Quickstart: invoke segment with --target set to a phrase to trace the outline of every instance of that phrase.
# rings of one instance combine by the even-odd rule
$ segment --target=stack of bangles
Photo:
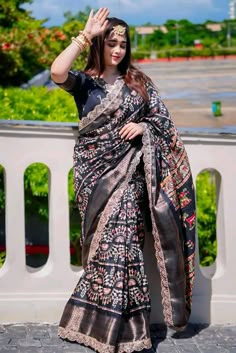
[[[81,32],[80,30],[79,35],[80,36],[74,37],[71,38],[72,42],[78,46],[81,50],[85,50],[87,47],[92,45],[92,42],[82,30]]]

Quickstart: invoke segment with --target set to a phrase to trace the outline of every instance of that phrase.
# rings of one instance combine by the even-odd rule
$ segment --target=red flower
[[[10,50],[11,48],[11,47],[10,43],[3,43],[1,47],[1,49],[7,51],[5,50]]]
[[[65,40],[66,38],[67,37],[63,34],[58,38],[61,40]]]
[[[62,34],[63,36],[63,32],[59,31],[58,30],[55,34],[56,37],[61,37]]]

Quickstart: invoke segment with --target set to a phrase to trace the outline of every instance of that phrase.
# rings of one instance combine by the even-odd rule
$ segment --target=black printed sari
[[[92,78],[84,73],[71,71],[66,82],[60,86],[73,95],[80,115],[79,136],[74,149],[74,184],[78,206],[82,221],[82,259],[84,271],[65,307],[59,326],[59,336],[83,344],[103,353],[130,352],[151,347],[149,327],[150,303],[148,283],[144,268],[143,249],[146,227],[150,228],[153,235],[157,267],[160,273],[163,311],[166,324],[172,327],[183,328],[189,319],[194,275],[195,221],[195,205],[193,184],[188,159],[182,142],[166,108],[152,83],[146,83],[149,99],[148,103],[135,91],[127,87],[122,77],[118,78],[113,86],[109,85],[101,78]],[[119,134],[120,129],[129,122],[141,123],[144,129],[144,134],[130,141],[122,140]]]

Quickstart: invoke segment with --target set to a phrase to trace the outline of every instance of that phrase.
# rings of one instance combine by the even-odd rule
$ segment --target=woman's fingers
[[[124,131],[125,133],[126,129],[130,127],[130,125],[131,127],[133,123],[129,123],[124,126],[122,128],[119,133],[121,134],[119,135],[122,135]]]
[[[105,21],[106,21],[108,14],[109,16],[109,11],[106,7],[104,10],[105,11],[102,11],[98,18],[98,19],[103,26],[104,22]]]
[[[110,11],[106,8],[100,8],[95,15],[94,18],[100,21],[105,20],[109,12]]]
[[[121,129],[119,133],[122,139],[123,139],[127,140],[132,139],[137,136],[141,134],[142,134],[143,131],[141,126],[139,124],[135,123],[128,123]]]
[[[88,19],[89,21],[92,17],[93,18],[94,11],[93,8],[90,12]]]
[[[123,127],[120,131],[120,134],[121,138],[125,138],[129,132],[133,129],[132,125],[128,125],[127,123],[127,125]]]
[[[92,9],[89,15],[88,20],[85,27],[85,31],[86,31],[91,34],[92,37],[94,37],[106,30],[108,24],[107,17],[108,16],[110,11],[109,10],[108,8],[101,8],[97,11],[98,12],[94,14],[94,12]]]
[[[105,30],[108,24],[108,20],[106,20],[102,26],[101,30],[102,28],[102,31],[106,31]]]
[[[96,13],[94,16],[94,19],[98,19],[99,16],[102,10],[102,8],[100,8]]]
[[[126,140],[130,140],[134,138],[140,134],[136,131],[135,132],[131,132],[127,135]]]
[[[133,134],[137,132],[138,134],[138,132],[134,127],[130,127],[128,128],[122,133],[121,138],[123,139],[127,139],[125,140],[129,139],[129,137]]]
[[[108,12],[109,14],[109,9],[107,8],[103,8],[99,16],[99,18],[100,20],[107,16]]]

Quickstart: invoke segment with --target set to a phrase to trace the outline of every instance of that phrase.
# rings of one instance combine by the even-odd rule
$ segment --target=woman
[[[149,325],[150,303],[148,284],[143,262],[144,227],[151,229],[154,239],[155,253],[161,279],[161,288],[164,317],[167,325],[180,329],[186,325],[190,314],[192,290],[194,274],[194,230],[195,222],[193,186],[189,164],[183,144],[175,128],[168,112],[150,78],[131,65],[130,39],[127,23],[115,18],[108,18],[109,10],[101,7],[95,15],[92,10],[85,28],[55,60],[51,69],[51,74],[54,81],[74,96],[80,117],[79,128],[79,136],[74,149],[74,183],[78,205],[82,220],[82,260],[84,271],[64,310],[59,326],[59,336],[84,344],[100,352],[130,352],[151,348]],[[90,49],[87,65],[83,72],[69,70],[77,56],[89,45]]]

